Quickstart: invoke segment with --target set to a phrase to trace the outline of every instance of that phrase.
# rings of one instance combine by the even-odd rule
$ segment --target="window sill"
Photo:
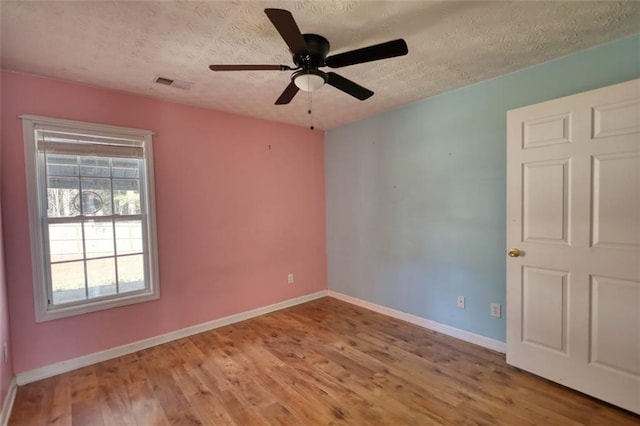
[[[37,323],[74,316],[124,306],[151,301],[160,299],[160,295],[158,291],[154,292],[147,292],[121,297],[114,299],[99,300],[92,302],[88,302],[81,305],[62,307],[58,307],[50,309],[45,309],[41,312],[36,313],[36,321]]]

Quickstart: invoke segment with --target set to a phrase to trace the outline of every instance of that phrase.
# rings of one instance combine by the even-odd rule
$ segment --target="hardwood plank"
[[[170,425],[170,424],[158,399],[154,394],[152,387],[146,381],[138,381],[128,386],[128,392],[130,397],[132,414],[135,419],[137,425]]]
[[[197,414],[204,424],[217,424],[234,425],[235,423],[232,418],[217,398],[216,393],[216,388],[212,387],[213,391],[199,378],[197,373],[192,371],[192,366],[187,365],[182,369],[178,369],[173,372],[179,387],[189,402],[195,413]]]
[[[362,424],[425,425],[436,424],[523,425],[543,424],[564,425],[640,425],[640,417],[505,364],[504,355],[330,298],[315,301],[179,340],[18,388],[10,423],[17,425],[235,425]]]
[[[50,406],[43,409],[47,417],[46,424],[59,425],[72,425],[72,415],[70,403],[70,390],[68,380],[63,376],[51,377],[52,393],[53,394]]]
[[[132,425],[137,425],[133,414],[130,397],[125,384],[127,377],[125,373],[122,369],[122,364],[121,359],[116,359],[95,365],[96,376],[98,380],[100,396],[98,400],[100,400],[99,407],[102,413],[102,417],[105,424]]]
[[[46,399],[51,390],[47,388],[52,379],[48,379],[33,383],[29,386],[19,387],[16,392],[16,396],[10,419],[10,423],[14,424],[46,424],[46,412],[44,411],[47,404]]]
[[[71,404],[72,420],[72,424],[79,425],[89,425],[96,426],[105,425],[101,410],[95,410],[95,401],[88,399],[81,399]]]

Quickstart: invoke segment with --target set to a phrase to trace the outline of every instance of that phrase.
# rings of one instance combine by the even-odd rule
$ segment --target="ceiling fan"
[[[302,34],[299,29],[291,13],[287,10],[267,8],[265,13],[286,43],[293,56],[294,67],[283,65],[210,65],[211,71],[260,71],[264,70],[285,71],[294,71],[291,77],[291,82],[276,101],[276,105],[289,104],[299,90],[311,92],[318,89],[326,83],[360,100],[364,100],[370,98],[374,93],[350,80],[333,72],[324,72],[317,69],[323,67],[337,68],[399,56],[405,55],[409,52],[406,43],[403,39],[399,39],[354,50],[327,57],[330,47],[328,40],[322,36],[315,34]]]

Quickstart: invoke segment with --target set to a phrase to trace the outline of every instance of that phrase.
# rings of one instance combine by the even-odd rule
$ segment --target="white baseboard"
[[[72,359],[60,362],[17,374],[16,381],[19,386],[70,371],[139,351],[151,347],[238,322],[321,298],[327,296],[327,289],[318,292],[287,300],[263,307],[192,326],[161,335],[142,340]]]
[[[165,343],[276,311],[328,296],[386,315],[429,329],[502,353],[506,353],[506,344],[503,342],[403,312],[330,290],[323,290],[318,292],[284,301],[274,304],[181,329],[165,334],[64,361],[17,374],[15,379],[12,383],[12,390],[8,394],[5,404],[10,400],[12,406],[16,386],[30,383],[87,366],[122,356]],[[3,407],[2,417],[0,419],[4,419],[5,412]],[[0,426],[4,425],[0,420]]]
[[[16,380],[15,376],[10,383],[7,394],[3,402],[0,413],[0,426],[7,426],[10,417],[14,402],[16,394],[17,387]]]
[[[502,353],[506,353],[506,344],[500,341],[473,333],[437,322],[373,303],[367,301],[330,290],[328,290],[328,296],[392,317],[453,337],[462,340]]]

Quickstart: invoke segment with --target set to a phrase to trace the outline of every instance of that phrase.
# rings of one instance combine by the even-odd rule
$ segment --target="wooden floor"
[[[506,365],[503,355],[329,298],[323,299],[138,352],[133,354],[24,386],[18,389],[10,424],[21,425],[199,425],[261,425],[265,424],[306,425],[350,424],[369,425],[489,424],[522,425],[534,424],[551,425],[577,424],[610,425],[640,424],[640,417]]]

